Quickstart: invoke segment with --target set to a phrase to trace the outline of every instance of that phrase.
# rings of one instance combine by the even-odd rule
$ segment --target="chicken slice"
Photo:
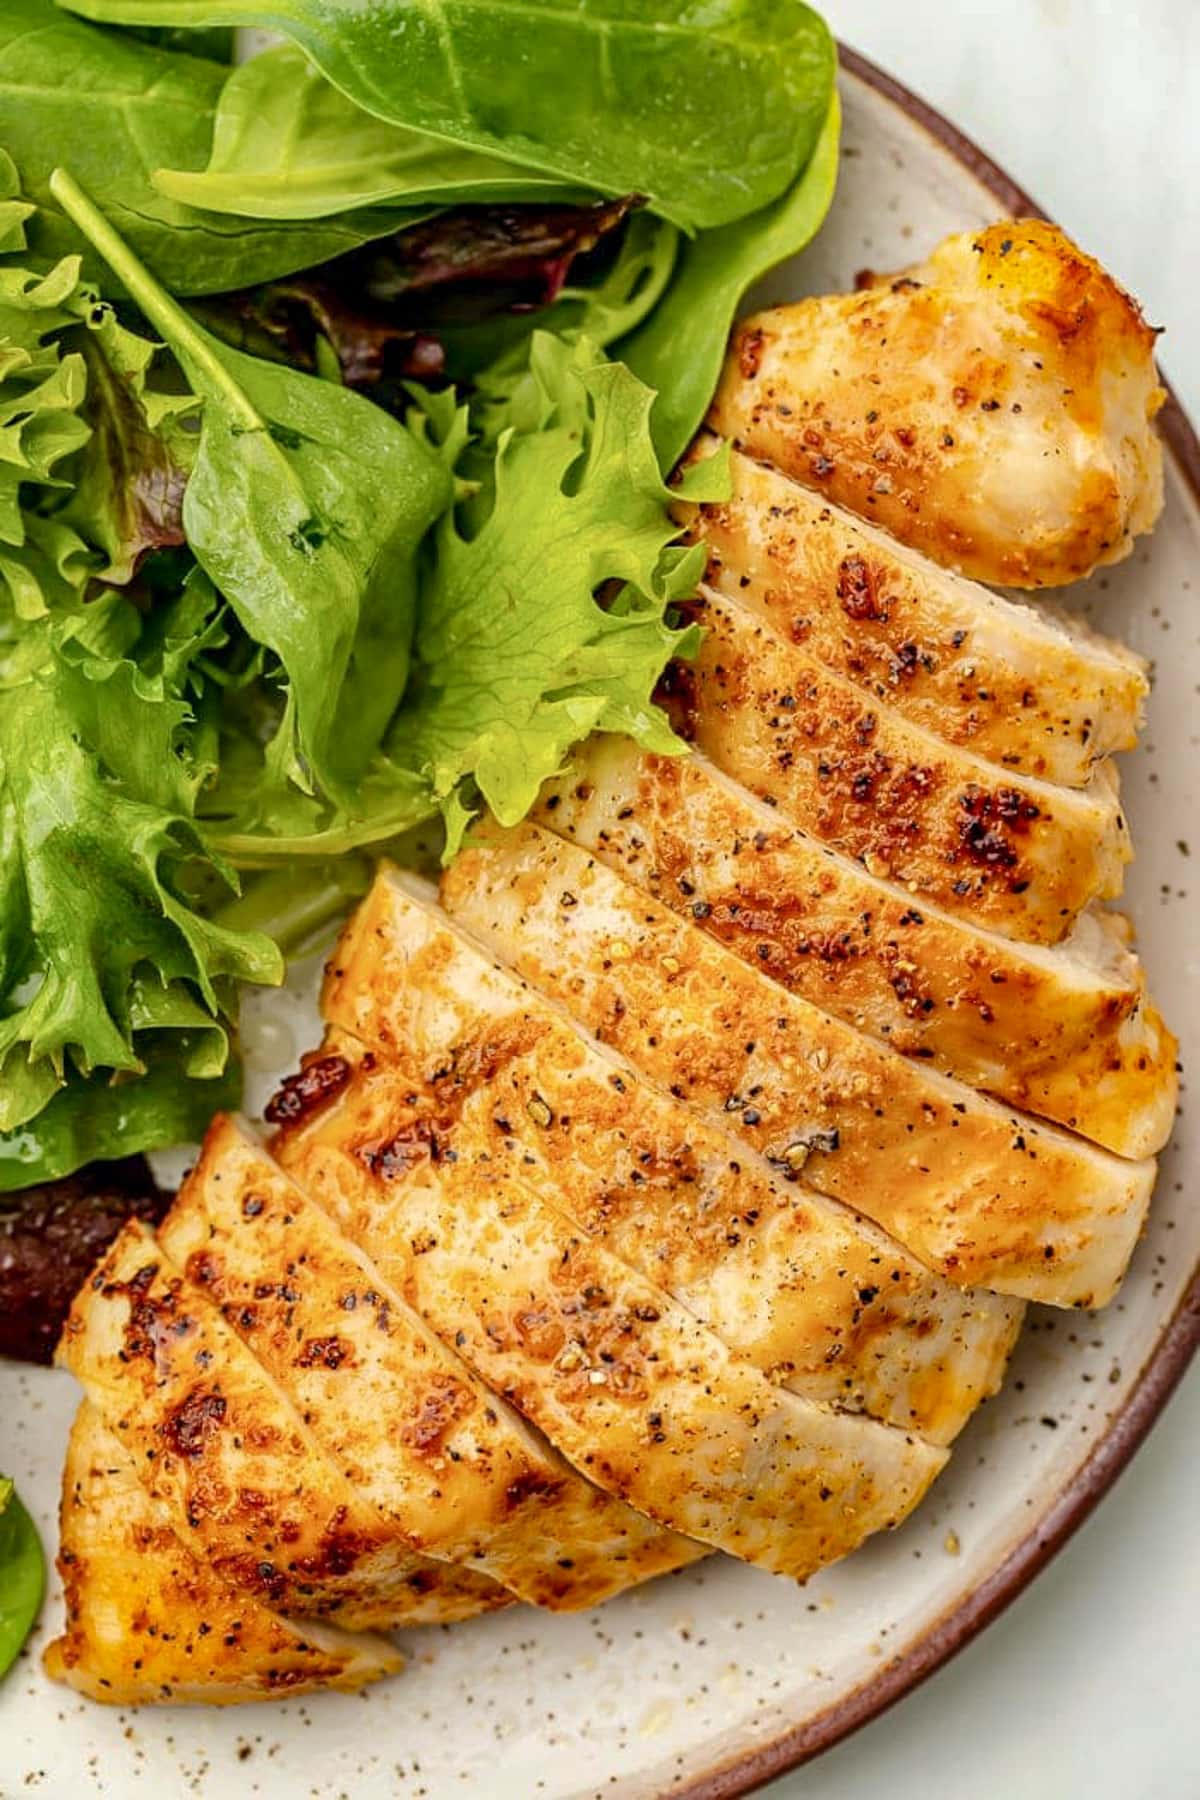
[[[864,1212],[948,1279],[1063,1306],[1100,1306],[1112,1296],[1141,1230],[1156,1173],[1153,1161],[1126,1162],[1081,1139],[1011,1110],[923,1064],[901,1057],[777,984],[575,845],[529,824],[510,830],[481,829],[442,877],[442,905],[537,988],[566,1005],[580,1022],[674,1094],[719,1120],[779,1169]]]
[[[1063,585],[1129,554],[1135,535],[1150,530],[1162,506],[1162,453],[1152,422],[1165,397],[1154,367],[1154,334],[1135,303],[1104,270],[1051,224],[1027,219],[948,237],[924,264],[858,292],[810,299],[748,317],[737,326],[708,422],[714,430],[925,554],[978,580],[1029,588]]]
[[[526,1601],[561,1611],[590,1606],[641,1581],[695,1559],[699,1549],[591,1487],[442,1343],[324,1211],[302,1193],[243,1126],[219,1118],[211,1128],[197,1164],[159,1230],[159,1240],[171,1260],[220,1307],[226,1320],[289,1397],[357,1494],[375,1506],[413,1549],[435,1557],[470,1563]]]
[[[1175,1041],[1146,996],[1141,969],[1103,914],[1084,913],[1067,943],[1053,950],[1013,942],[958,920],[880,880],[786,825],[771,808],[731,782],[701,756],[651,757],[621,738],[595,736],[543,793],[535,815],[542,824],[584,847],[795,993],[896,1049],[1133,1158],[1159,1149],[1171,1130],[1177,1090]]]
[[[1091,900],[1119,895],[1130,850],[1112,762],[1098,764],[1087,790],[1073,790],[998,769],[967,751],[952,748],[832,672],[736,600],[703,587],[688,610],[706,629],[696,661],[672,668],[674,724],[716,764],[809,833],[871,871],[1005,936],[1047,944],[1059,943]]]
[[[726,502],[675,508],[691,538],[709,547],[708,582],[737,599],[816,659],[925,730],[1008,769],[1075,787],[1085,786],[1098,758],[1133,747],[1148,684],[1144,661],[1125,646],[1090,631],[1070,614],[1013,602],[934,564],[776,471],[735,452],[731,457],[732,493]],[[704,433],[691,452],[691,461],[711,454],[719,441]]]
[[[498,1393],[516,1405],[587,1478],[675,1531],[775,1572],[802,1578],[908,1514],[944,1463],[946,1452],[862,1416],[833,1412],[773,1385],[665,1293],[586,1236],[536,1192],[502,1172],[442,1157],[435,1163],[419,1145],[429,1125],[417,1105],[407,1110],[354,1076],[334,1102],[278,1136],[275,1152],[299,1183],[338,1217],[398,1290]]]
[[[324,1689],[355,1690],[403,1667],[403,1656],[384,1638],[344,1632],[313,1620],[301,1626],[283,1619],[256,1600],[225,1585],[174,1530],[170,1510],[142,1485],[126,1447],[104,1424],[97,1409],[84,1400],[72,1428],[64,1471],[58,1563],[66,1595],[65,1632],[48,1646],[43,1658],[48,1675],[96,1701],[123,1706],[162,1703],[228,1704],[302,1695]]]
[[[526,1179],[592,1237],[668,1291],[771,1378],[810,1398],[869,1414],[942,1443],[952,1440],[981,1399],[997,1389],[1020,1322],[1020,1305],[952,1287],[866,1221],[809,1189],[783,1180],[721,1125],[697,1117],[493,960],[449,921],[409,878],[383,872],[343,935],[325,988],[325,1017],[380,1054],[362,1079],[381,1117],[403,1116],[420,1096],[429,1151]],[[344,1049],[335,1029],[326,1050]]]
[[[56,1358],[76,1375],[109,1430],[121,1441],[151,1495],[165,1507],[176,1531],[219,1581],[262,1604],[298,1617],[323,1616],[353,1629],[388,1629],[401,1624],[447,1622],[506,1604],[511,1596],[480,1573],[415,1555],[321,1451],[308,1427],[202,1293],[184,1280],[144,1225],[128,1223],[72,1305]]]

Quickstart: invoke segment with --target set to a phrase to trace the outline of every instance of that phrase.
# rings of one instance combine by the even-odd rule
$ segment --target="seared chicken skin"
[[[991,1296],[959,1293],[859,1217],[779,1175],[721,1124],[699,1118],[573,1024],[555,1006],[489,958],[398,872],[383,873],[342,937],[323,999],[326,1018],[381,1053],[362,1079],[384,1112],[424,1104],[430,1153],[529,1180],[591,1236],[658,1283],[769,1376],[811,1399],[865,1412],[944,1444],[954,1437],[981,1399],[998,1387],[1023,1308]],[[345,1040],[334,1030],[325,1054],[346,1051]]]
[[[224,1584],[175,1531],[169,1509],[143,1486],[129,1452],[86,1400],[73,1423],[64,1471],[58,1563],[65,1592],[66,1630],[44,1651],[47,1674],[94,1700],[121,1706],[181,1702],[225,1704],[300,1696],[326,1688],[351,1691],[403,1667],[403,1656],[384,1638],[344,1632],[315,1620],[301,1625],[284,1620],[257,1600]]]
[[[709,555],[708,582],[736,598],[809,655],[923,729],[1003,768],[1074,787],[1086,786],[1098,758],[1133,747],[1148,684],[1144,661],[1123,645],[1097,635],[1071,615],[1006,599],[937,565],[775,470],[734,451],[731,460],[732,490],[727,501],[674,508],[693,541],[705,541]],[[719,440],[702,433],[689,460],[711,455]]]
[[[739,323],[708,420],[713,430],[939,562],[984,582],[1031,588],[1062,585],[1129,554],[1135,536],[1153,525],[1162,504],[1161,448],[1151,423],[1164,398],[1153,363],[1154,336],[1131,297],[1052,224],[1026,219],[949,237],[925,263],[853,294],[818,297],[758,314]]]
[[[218,1119],[158,1236],[166,1253],[205,1293],[299,1410],[328,1455],[415,1551],[472,1565],[526,1601],[560,1611],[591,1606],[635,1583],[693,1560],[698,1550],[588,1485],[433,1334],[330,1218],[295,1186],[247,1131],[228,1119]]]
[[[273,1609],[304,1617],[322,1616],[355,1629],[389,1629],[400,1624],[451,1621],[508,1603],[508,1593],[482,1574],[415,1554],[322,1451],[304,1420],[250,1355],[202,1292],[188,1284],[143,1225],[127,1224],[74,1302],[59,1344],[57,1360],[76,1375],[108,1429],[124,1444],[151,1495],[167,1509],[173,1526],[223,1583]]]
[[[577,754],[569,770],[545,788],[535,815],[544,825],[579,844],[792,991],[895,1049],[1132,1158],[1160,1149],[1170,1131],[1176,1099],[1175,1042],[1145,994],[1142,971],[1104,915],[1084,913],[1069,941],[1054,950],[1016,943],[952,917],[813,842],[699,756],[668,758],[643,754],[624,739],[597,736]]]
[[[1130,1163],[996,1102],[884,1047],[776,982],[575,845],[528,824],[511,830],[481,829],[441,878],[442,904],[539,990],[563,1003],[580,1022],[676,1096],[709,1114],[784,1173],[862,1210],[948,1279],[1064,1306],[1102,1306],[1113,1294],[1141,1231],[1156,1171],[1152,1161]]]
[[[495,1169],[428,1155],[429,1122],[421,1109],[355,1075],[333,1103],[276,1140],[276,1154],[301,1185],[338,1217],[398,1290],[497,1392],[517,1406],[587,1478],[675,1531],[775,1572],[802,1578],[908,1514],[944,1463],[945,1452],[862,1416],[832,1412],[772,1384],[668,1295],[587,1236],[532,1188]]]
[[[731,597],[704,587],[688,611],[706,628],[696,661],[673,668],[675,726],[725,771],[811,835],[864,864],[872,875],[897,881],[908,891],[1007,936],[1048,945],[1062,940],[1089,901],[1119,895],[1130,850],[1112,763],[1098,764],[1087,790],[1072,790],[1009,772],[948,744],[862,693]]]

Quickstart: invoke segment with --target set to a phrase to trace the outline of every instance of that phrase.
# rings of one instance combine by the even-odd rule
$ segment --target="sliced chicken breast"
[[[358,1630],[461,1619],[509,1602],[506,1591],[479,1573],[416,1555],[321,1451],[311,1431],[201,1291],[185,1281],[143,1225],[129,1222],[76,1298],[59,1343],[57,1360],[77,1376],[107,1428],[122,1442],[152,1496],[167,1509],[174,1529],[223,1583],[265,1605],[300,1617],[321,1616]]]
[[[779,1573],[801,1578],[908,1514],[945,1461],[945,1452],[859,1415],[835,1413],[775,1386],[658,1287],[626,1266],[535,1192],[495,1169],[428,1154],[424,1113],[354,1077],[334,1102],[276,1139],[276,1153],[296,1179],[337,1216],[402,1294],[499,1394],[520,1408],[588,1479],[686,1536]]]
[[[542,794],[535,815],[544,825],[586,848],[788,989],[896,1049],[1133,1158],[1160,1149],[1171,1128],[1177,1091],[1174,1040],[1145,994],[1142,971],[1104,915],[1084,913],[1069,941],[1054,950],[1014,942],[975,928],[877,879],[794,829],[699,755],[671,758],[644,755],[624,739],[595,736]]]
[[[383,873],[342,937],[325,990],[325,1016],[381,1054],[364,1076],[383,1113],[401,1116],[418,1098],[428,1125],[429,1152],[529,1180],[586,1232],[673,1295],[769,1377],[812,1399],[871,1414],[944,1444],[954,1437],[981,1399],[998,1388],[1023,1309],[1010,1301],[955,1289],[859,1216],[775,1172],[723,1126],[699,1117],[596,1041],[449,923],[410,878]],[[326,1050],[343,1048],[335,1032]]]
[[[415,1551],[473,1566],[533,1604],[564,1611],[590,1606],[636,1583],[696,1558],[697,1549],[586,1483],[513,1409],[501,1402],[427,1326],[322,1209],[302,1193],[243,1126],[221,1118],[210,1129],[200,1159],[159,1230],[159,1241],[173,1262],[220,1307],[225,1319],[293,1402],[318,1441],[361,1498],[371,1502]]]
[[[1151,528],[1162,506],[1162,454],[1152,421],[1165,396],[1154,367],[1154,334],[1129,296],[1055,226],[1025,219],[948,237],[924,264],[851,294],[814,298],[749,317],[738,325],[709,419],[711,428],[934,559],[981,581],[1026,588],[1062,585],[1129,554],[1135,536]]]
[[[779,1170],[864,1211],[948,1279],[1064,1306],[1100,1306],[1113,1296],[1141,1230],[1156,1173],[1153,1160],[1131,1163],[995,1102],[919,1061],[902,1058],[777,983],[575,845],[528,823],[509,832],[490,826],[444,872],[441,888],[443,906],[538,989],[565,1004],[579,1021],[675,1095],[718,1119]]]
[[[1073,613],[1012,602],[930,561],[777,471],[734,451],[731,460],[732,490],[728,501],[674,508],[692,540],[707,544],[709,584],[736,598],[811,656],[926,731],[1005,768],[1075,787],[1085,786],[1098,758],[1133,747],[1148,683],[1144,661],[1124,645],[1091,632]],[[689,461],[712,454],[719,441],[706,432],[695,444]]]
[[[99,1702],[122,1706],[167,1703],[231,1704],[301,1696],[324,1689],[352,1691],[402,1668],[403,1657],[385,1638],[344,1632],[316,1620],[300,1625],[285,1620],[253,1598],[224,1584],[175,1531],[170,1510],[143,1486],[125,1445],[105,1426],[98,1411],[85,1400],[72,1428],[64,1471],[58,1563],[65,1591],[65,1631],[46,1648],[43,1661],[50,1677]]]
[[[675,725],[721,768],[807,832],[884,878],[1005,936],[1047,944],[1059,943],[1091,900],[1119,895],[1131,852],[1112,762],[1099,763],[1086,790],[1072,790],[1018,774],[1003,774],[980,757],[947,745],[821,664],[736,600],[704,587],[689,610],[706,630],[695,662],[673,665]]]

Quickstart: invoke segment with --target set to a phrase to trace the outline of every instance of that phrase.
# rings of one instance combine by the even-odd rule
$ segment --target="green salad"
[[[71,0],[4,0],[0,39],[0,1189],[27,1188],[101,1159],[188,1140],[239,1093],[236,1018],[243,987],[281,981],[288,957],[366,885],[372,855],[434,825],[448,854],[482,808],[515,823],[574,743],[599,727],[665,753],[682,749],[651,697],[666,662],[695,648],[672,609],[695,586],[701,553],[678,544],[665,481],[708,406],[734,311],[748,286],[817,230],[833,195],[838,135],[834,50],[826,26],[799,0],[585,0],[571,9],[515,0],[501,10],[443,0],[436,10],[405,0]],[[286,41],[235,62],[240,26],[267,26]],[[691,475],[696,496],[718,496],[726,473],[716,457]]]

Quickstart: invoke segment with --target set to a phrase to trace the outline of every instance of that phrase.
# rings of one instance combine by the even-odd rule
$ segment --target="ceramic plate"
[[[95,1707],[46,1682],[36,1638],[0,1693],[0,1793],[87,1796],[261,1795],[264,1800],[443,1800],[462,1793],[503,1800],[733,1796],[818,1752],[912,1687],[1000,1610],[1076,1527],[1132,1453],[1184,1368],[1200,1328],[1200,1210],[1183,1199],[1192,1147],[1184,1117],[1163,1163],[1149,1229],[1119,1300],[1099,1316],[1034,1309],[1003,1393],[977,1416],[927,1503],[904,1528],[801,1587],[716,1559],[581,1617],[554,1618],[523,1611],[411,1636],[406,1674],[363,1695],[213,1712],[168,1707],[127,1714]],[[1153,660],[1157,676],[1142,748],[1124,770],[1137,856],[1127,893],[1152,983],[1188,1053],[1200,1047],[1200,946],[1187,934],[1200,838],[1196,783],[1200,609],[1189,582],[1200,565],[1200,451],[1180,413],[1168,410],[1167,510],[1150,543],[1078,596],[1077,605]],[[774,275],[756,301],[849,286],[860,267],[888,268],[916,258],[946,233],[1036,208],[943,121],[856,58],[846,58],[844,163],[835,209],[811,252]],[[59,1466],[77,1391],[65,1374],[0,1369],[0,1442],[52,1544]],[[310,1031],[301,981],[293,1001],[276,1000],[258,1055],[282,1068]],[[61,1605],[50,1593],[42,1631],[57,1629]]]

